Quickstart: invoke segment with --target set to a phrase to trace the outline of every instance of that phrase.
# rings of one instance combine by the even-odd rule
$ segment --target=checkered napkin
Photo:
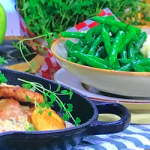
[[[54,77],[55,72],[57,72],[60,68],[60,66],[55,58],[52,54],[50,50],[46,48],[43,49],[47,51],[48,51],[48,55],[46,56],[45,57],[45,63],[38,74],[43,77],[48,79],[52,79],[53,81]],[[93,27],[98,25],[98,23],[91,20],[87,20],[85,21],[80,23],[74,27],[71,28],[66,31],[86,31],[92,28]],[[31,37],[31,38],[35,37],[35,34],[30,32],[28,28],[26,26],[24,21],[22,17],[20,15],[20,25],[22,32],[21,30],[21,34],[22,36]],[[109,8],[105,8],[107,9],[103,9],[98,15],[98,16],[102,16],[107,17],[105,16],[113,15]],[[37,40],[34,40],[35,43],[40,44],[41,44],[43,40],[41,39]],[[39,50],[37,46],[35,46],[37,48],[35,49],[38,53]]]

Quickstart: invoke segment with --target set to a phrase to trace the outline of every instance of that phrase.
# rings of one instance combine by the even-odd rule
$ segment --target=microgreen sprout
[[[6,82],[7,82],[7,80],[5,76],[4,77],[4,73],[3,75],[1,71],[0,72],[0,84]]]
[[[5,58],[0,56],[0,65],[2,65],[4,63],[8,64],[7,60],[3,59]]]
[[[35,130],[33,126],[33,124],[29,123],[26,117],[26,121],[25,128],[27,131],[35,131]]]
[[[19,39],[20,38],[16,37],[19,41],[18,43],[13,42],[13,44],[20,52],[22,56],[25,61],[30,67],[30,69],[25,72],[30,72],[32,69],[35,74],[37,73],[34,68],[35,68],[35,63],[31,64],[26,58],[23,52],[24,51],[26,51],[28,55],[31,55],[32,54],[28,49],[26,45],[24,44],[25,42],[35,40],[41,38],[47,38],[47,39],[51,37],[53,34],[54,33],[49,33],[45,34],[42,35],[38,36],[37,36],[33,38],[29,38]],[[43,53],[48,53],[42,48],[40,47],[42,46],[34,42],[34,45],[38,46],[38,49]],[[44,46],[48,48],[50,46],[48,45],[46,46]],[[34,52],[33,54],[35,54]]]
[[[71,103],[67,104],[64,104],[58,96],[59,95],[68,95],[70,100],[71,100],[72,96],[73,96],[73,92],[71,88],[68,90],[70,91],[66,90],[62,90],[60,93],[62,94],[56,93],[60,91],[61,87],[59,84],[56,90],[57,91],[52,91],[47,89],[42,86],[44,85],[39,84],[39,83],[27,81],[22,79],[18,78],[18,80],[24,82],[23,87],[24,88],[29,89],[29,90],[33,88],[37,90],[39,92],[43,94],[44,98],[44,102],[43,102],[40,104],[37,103],[35,99],[35,106],[38,110],[39,114],[42,114],[43,110],[48,110],[52,105],[53,107],[54,102],[57,102],[58,106],[59,104],[60,110],[62,110],[64,112],[63,115],[63,119],[64,121],[68,121],[69,119],[73,119],[72,120],[76,126],[80,124],[81,120],[78,116],[76,119],[72,116],[71,112],[73,111],[73,105]],[[27,101],[31,101],[28,95],[26,97]],[[49,117],[51,114],[51,113],[49,110],[48,113]],[[50,101],[48,99],[49,97]]]

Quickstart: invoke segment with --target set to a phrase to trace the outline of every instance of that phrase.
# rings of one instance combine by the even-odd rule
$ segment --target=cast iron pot
[[[72,103],[74,107],[72,114],[75,117],[80,117],[82,121],[81,125],[61,130],[49,131],[45,131],[19,132],[8,132],[0,133],[0,150],[69,150],[79,144],[84,137],[90,135],[103,134],[114,133],[122,131],[128,127],[130,122],[130,114],[127,108],[122,105],[115,103],[100,103],[98,102],[95,104],[86,97],[79,93],[73,90],[74,93],[71,101],[67,96],[60,96],[61,100],[65,103]],[[58,84],[52,81],[38,77],[29,74],[11,70],[5,69],[0,69],[4,74],[8,80],[7,84],[18,85],[22,86],[23,82],[17,80],[20,78],[30,81],[41,83],[45,88],[49,89],[49,83],[51,86],[51,90],[53,91],[57,89]],[[97,120],[98,114],[107,113],[116,114],[122,118],[118,121],[112,122],[101,122]],[[57,103],[53,109],[59,113],[59,108]],[[68,89],[64,86],[61,86],[61,90]]]

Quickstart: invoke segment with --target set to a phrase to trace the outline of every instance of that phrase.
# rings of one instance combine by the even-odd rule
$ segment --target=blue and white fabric
[[[85,137],[82,143],[75,148],[73,149],[76,150],[150,150],[150,125],[130,125],[125,131],[113,134],[101,135],[91,136]]]

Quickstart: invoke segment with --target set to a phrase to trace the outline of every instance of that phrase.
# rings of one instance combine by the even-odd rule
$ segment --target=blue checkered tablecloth
[[[76,150],[150,150],[150,125],[130,125],[125,131],[113,134],[101,135],[91,136],[85,137],[82,143],[73,149]]]

